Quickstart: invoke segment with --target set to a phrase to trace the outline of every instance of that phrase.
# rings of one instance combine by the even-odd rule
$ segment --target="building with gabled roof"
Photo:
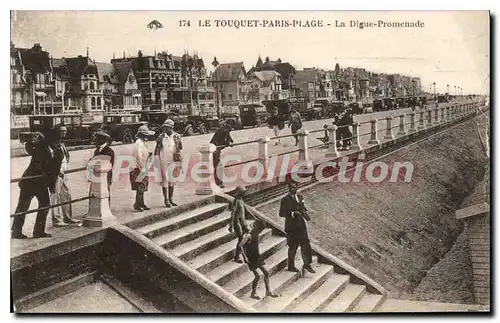
[[[217,91],[218,107],[222,106],[227,108],[234,112],[238,111],[239,105],[242,104],[247,103],[248,99],[246,95],[247,91],[247,84],[245,68],[243,62],[235,62],[231,63],[224,63],[217,66],[211,77],[211,81]]]

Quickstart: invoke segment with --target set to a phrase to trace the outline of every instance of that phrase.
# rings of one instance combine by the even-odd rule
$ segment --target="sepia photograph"
[[[142,314],[363,313],[371,316],[406,313],[491,313],[490,228],[490,63],[490,11],[216,11],[10,10],[10,284],[12,313],[131,313]]]

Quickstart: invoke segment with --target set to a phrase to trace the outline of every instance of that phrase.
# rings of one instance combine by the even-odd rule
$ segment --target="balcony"
[[[24,83],[11,83],[11,89],[22,89],[26,88],[27,85]]]
[[[35,90],[50,90],[54,89],[54,84],[41,84],[35,83]]]
[[[84,94],[91,95],[101,95],[103,94],[103,90],[99,89],[87,89],[83,90]]]

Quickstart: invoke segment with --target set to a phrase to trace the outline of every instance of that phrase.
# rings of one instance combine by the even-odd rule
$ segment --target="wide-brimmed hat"
[[[162,126],[164,127],[168,127],[172,129],[175,127],[175,124],[173,120],[169,119],[165,120],[165,121]]]
[[[137,135],[154,135],[155,133],[154,131],[150,131],[148,127],[145,125],[143,125],[139,127],[137,131]]]

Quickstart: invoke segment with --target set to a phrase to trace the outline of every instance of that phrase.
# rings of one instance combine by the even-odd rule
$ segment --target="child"
[[[260,299],[260,297],[256,295],[257,284],[258,284],[260,277],[257,271],[257,268],[261,270],[264,276],[264,280],[266,291],[266,296],[275,297],[278,296],[272,293],[269,284],[269,275],[268,271],[264,268],[265,263],[260,254],[259,249],[259,237],[260,233],[264,230],[265,224],[260,221],[256,221],[253,226],[249,233],[245,233],[241,242],[240,245],[244,259],[247,264],[249,268],[253,273],[255,277],[252,283],[252,287],[251,298],[256,299]]]

